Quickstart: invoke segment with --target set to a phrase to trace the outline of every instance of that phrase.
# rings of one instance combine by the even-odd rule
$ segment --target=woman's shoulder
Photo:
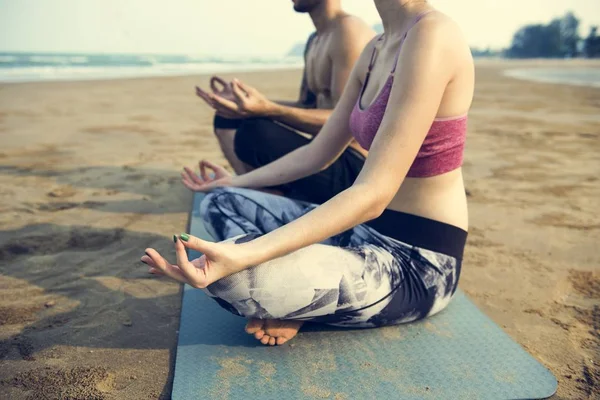
[[[467,62],[472,62],[472,57],[469,44],[459,24],[453,19],[447,15],[436,10],[423,16],[410,30],[407,35],[402,51],[406,53],[417,53],[426,50],[429,54],[438,53],[450,67],[453,60],[460,64]],[[409,58],[413,57],[409,54]]]
[[[406,42],[415,41],[432,41],[441,46],[450,46],[459,47],[464,46],[468,47],[468,43],[463,33],[460,25],[448,15],[436,10],[434,10],[421,17],[417,23],[411,28],[407,35]]]
[[[383,34],[377,34],[367,43],[363,49],[363,50],[360,57],[359,62],[364,62],[368,64],[374,51],[377,44],[381,38]]]
[[[354,69],[356,71],[359,73],[366,73],[367,70],[377,42],[381,35],[376,35],[364,46],[362,51],[358,59],[355,64]]]

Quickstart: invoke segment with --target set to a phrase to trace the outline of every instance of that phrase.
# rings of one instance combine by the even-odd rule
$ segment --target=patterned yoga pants
[[[366,224],[362,224],[317,244],[311,245],[287,255],[250,268],[217,281],[203,290],[224,308],[233,313],[247,318],[300,320],[352,327],[374,327],[411,322],[437,313],[448,305],[457,287],[467,232],[457,227],[410,214],[387,210],[379,217]],[[232,240],[238,243],[248,241],[278,228],[311,211],[316,205],[252,190],[235,188],[222,188],[207,194],[200,207],[200,213],[208,230],[216,241]]]

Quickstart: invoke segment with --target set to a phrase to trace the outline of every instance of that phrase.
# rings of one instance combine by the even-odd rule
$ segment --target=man
[[[365,46],[374,37],[374,31],[360,19],[344,12],[341,8],[340,0],[293,0],[296,12],[309,13],[316,30],[308,39],[304,56],[305,68],[298,102],[275,102],[268,99],[256,89],[236,80],[230,84],[218,77],[211,78],[212,94],[197,87],[197,94],[216,110],[214,122],[214,131],[223,152],[237,174],[241,174],[269,163],[306,144],[320,131],[341,95],[354,64]],[[351,185],[361,170],[366,152],[354,141],[332,165],[320,173],[274,189],[286,196],[315,203],[323,203]],[[243,100],[235,93],[233,85],[246,96]]]

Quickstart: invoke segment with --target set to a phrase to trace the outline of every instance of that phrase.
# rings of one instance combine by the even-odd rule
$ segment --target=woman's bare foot
[[[263,345],[281,345],[294,337],[302,325],[304,321],[283,320],[271,319],[267,320],[255,319],[250,319],[247,324],[245,329],[248,334],[252,334],[256,339],[260,340]]]

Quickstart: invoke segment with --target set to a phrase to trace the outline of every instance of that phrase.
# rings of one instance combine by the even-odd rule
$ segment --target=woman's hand
[[[174,237],[177,264],[171,264],[155,250],[151,248],[145,249],[145,254],[140,260],[150,267],[149,272],[158,275],[165,275],[182,283],[186,283],[195,288],[205,288],[218,280],[243,270],[249,266],[243,261],[248,259],[248,254],[244,250],[244,246],[230,242],[215,243],[206,241],[187,234],[182,234]],[[189,261],[186,252],[186,247],[205,254],[199,258]]]
[[[203,160],[199,162],[200,175],[196,174],[193,170],[184,166],[184,170],[181,174],[182,178],[182,183],[189,189],[196,192],[206,192],[219,187],[232,186],[232,175],[223,167],[206,160]],[[208,176],[207,169],[213,171],[213,176]]]

